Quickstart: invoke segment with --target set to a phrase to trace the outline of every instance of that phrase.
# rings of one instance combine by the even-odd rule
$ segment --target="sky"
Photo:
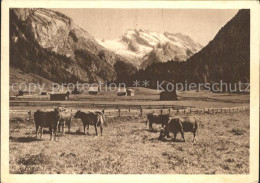
[[[139,29],[153,31],[161,33],[167,32],[172,33],[181,33],[189,36],[194,40],[205,46],[208,42],[212,40],[217,33],[238,11],[237,9],[220,9],[216,10],[212,9],[89,9],[85,8],[83,9],[53,9],[64,14],[73,19],[74,22],[92,35],[97,39],[112,40],[118,38],[125,33],[127,29]]]

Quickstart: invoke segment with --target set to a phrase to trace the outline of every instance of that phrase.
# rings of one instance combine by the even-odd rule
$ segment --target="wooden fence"
[[[125,109],[121,108],[115,109],[105,109],[105,116],[110,117],[115,117],[128,116],[132,115],[139,117],[145,116],[149,113],[153,112],[159,114],[169,114],[170,116],[181,115],[191,115],[195,114],[198,115],[213,114],[224,113],[222,114],[231,113],[236,113],[244,111],[248,111],[250,110],[249,106],[239,106],[241,107],[237,107],[227,108],[229,107],[221,108],[206,108],[202,109],[196,108],[176,109],[169,108],[167,109],[160,109],[138,108],[140,109],[135,108],[131,108]],[[10,112],[17,114],[26,115],[28,114],[29,110],[21,109],[22,110],[11,109]],[[90,110],[88,109],[81,108],[80,110],[88,112]],[[75,113],[77,109],[74,108],[71,112]],[[37,109],[32,109],[34,110],[30,110],[32,115],[32,113]],[[97,111],[97,109],[91,109],[90,111]]]
[[[164,109],[138,109],[140,110],[132,109],[126,110],[122,109],[112,110],[105,110],[105,114],[109,116],[126,116],[131,115],[144,116],[148,114],[148,113],[152,113],[152,112],[160,114],[169,114],[170,116],[174,115],[183,114],[181,115],[198,114],[208,114],[227,113],[237,113],[243,111],[249,111],[249,106],[239,106],[241,107],[237,107],[227,108],[229,107],[221,108],[206,108],[202,109],[196,108],[176,109],[170,109],[172,108]]]
[[[38,101],[32,102],[33,101],[25,102],[21,101],[17,102],[11,102],[10,100],[9,105],[10,106],[36,106],[43,107],[60,106],[70,108],[68,107],[78,108],[97,109],[120,109],[129,109],[127,110],[136,109],[174,109],[176,110],[190,108],[194,108],[193,106],[189,106],[171,105],[144,105],[124,104],[105,104],[85,103],[68,103],[48,102],[36,102]]]

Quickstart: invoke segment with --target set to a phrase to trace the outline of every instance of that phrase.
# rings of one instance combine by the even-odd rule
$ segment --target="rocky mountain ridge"
[[[117,62],[122,62],[134,69],[136,69],[125,58],[110,51],[98,44],[94,37],[86,31],[74,24],[72,19],[61,13],[48,9],[40,9],[10,9],[10,66],[21,69],[22,71],[37,74],[51,80],[60,82],[65,81],[83,81],[92,82],[100,80],[115,81],[118,77],[114,67]]]

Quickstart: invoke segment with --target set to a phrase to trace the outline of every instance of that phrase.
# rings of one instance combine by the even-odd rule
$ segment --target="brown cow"
[[[167,135],[168,137],[170,132],[172,132],[174,135],[174,141],[176,141],[176,137],[178,132],[181,132],[182,137],[185,143],[186,141],[184,136],[184,132],[192,132],[194,136],[193,141],[194,143],[195,141],[196,133],[198,130],[199,119],[196,117],[192,116],[188,116],[186,117],[182,117],[170,119],[169,123],[162,129],[160,134],[159,139],[163,138]]]
[[[40,126],[41,130],[41,134],[40,138],[44,137],[43,136],[43,128],[48,126],[50,134],[50,139],[52,142],[53,138],[53,129],[55,135],[54,139],[56,139],[57,132],[57,128],[59,121],[59,109],[57,108],[55,108],[54,111],[49,111],[37,110],[34,114],[34,118],[36,129],[36,138],[38,138],[39,128]]]
[[[153,130],[152,125],[153,123],[158,124],[162,124],[162,128],[163,127],[168,123],[169,119],[169,114],[160,114],[162,115],[156,114],[151,113],[147,115],[147,119],[146,124],[146,126],[148,122],[149,124],[149,130]]]
[[[65,124],[69,125],[68,126],[68,133],[70,133],[70,126],[73,115],[72,114],[72,109],[69,111],[68,111],[64,109],[62,110],[60,110],[59,113],[59,121],[58,130],[60,133],[60,126],[62,126],[62,134],[65,135]]]
[[[84,132],[86,135],[85,129],[87,125],[88,127],[87,126],[88,133],[89,135],[89,125],[93,125],[95,128],[96,135],[98,135],[97,131],[97,127],[100,126],[101,137],[102,135],[103,130],[103,126],[104,120],[103,115],[99,114],[99,111],[98,113],[96,112],[83,112],[79,110],[78,110],[75,115],[74,118],[79,118],[81,119],[83,123]]]

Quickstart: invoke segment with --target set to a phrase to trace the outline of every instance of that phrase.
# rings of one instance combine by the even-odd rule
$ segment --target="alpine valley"
[[[213,40],[208,43],[204,48],[197,42],[188,36],[180,33],[171,33],[167,32],[161,33],[141,29],[137,30],[129,29],[117,39],[113,40],[98,40],[85,30],[75,24],[72,19],[61,13],[48,9],[10,9],[10,66],[13,72],[10,76],[13,83],[17,77],[13,73],[35,76],[55,82],[74,82],[78,81],[91,82],[101,81],[116,82],[129,82],[134,79],[146,80],[172,80],[180,82],[187,80],[190,82],[213,82],[221,80],[232,82],[242,81],[249,82],[250,60],[250,14],[249,10],[239,10],[236,16],[231,19],[226,25],[221,28]]]

